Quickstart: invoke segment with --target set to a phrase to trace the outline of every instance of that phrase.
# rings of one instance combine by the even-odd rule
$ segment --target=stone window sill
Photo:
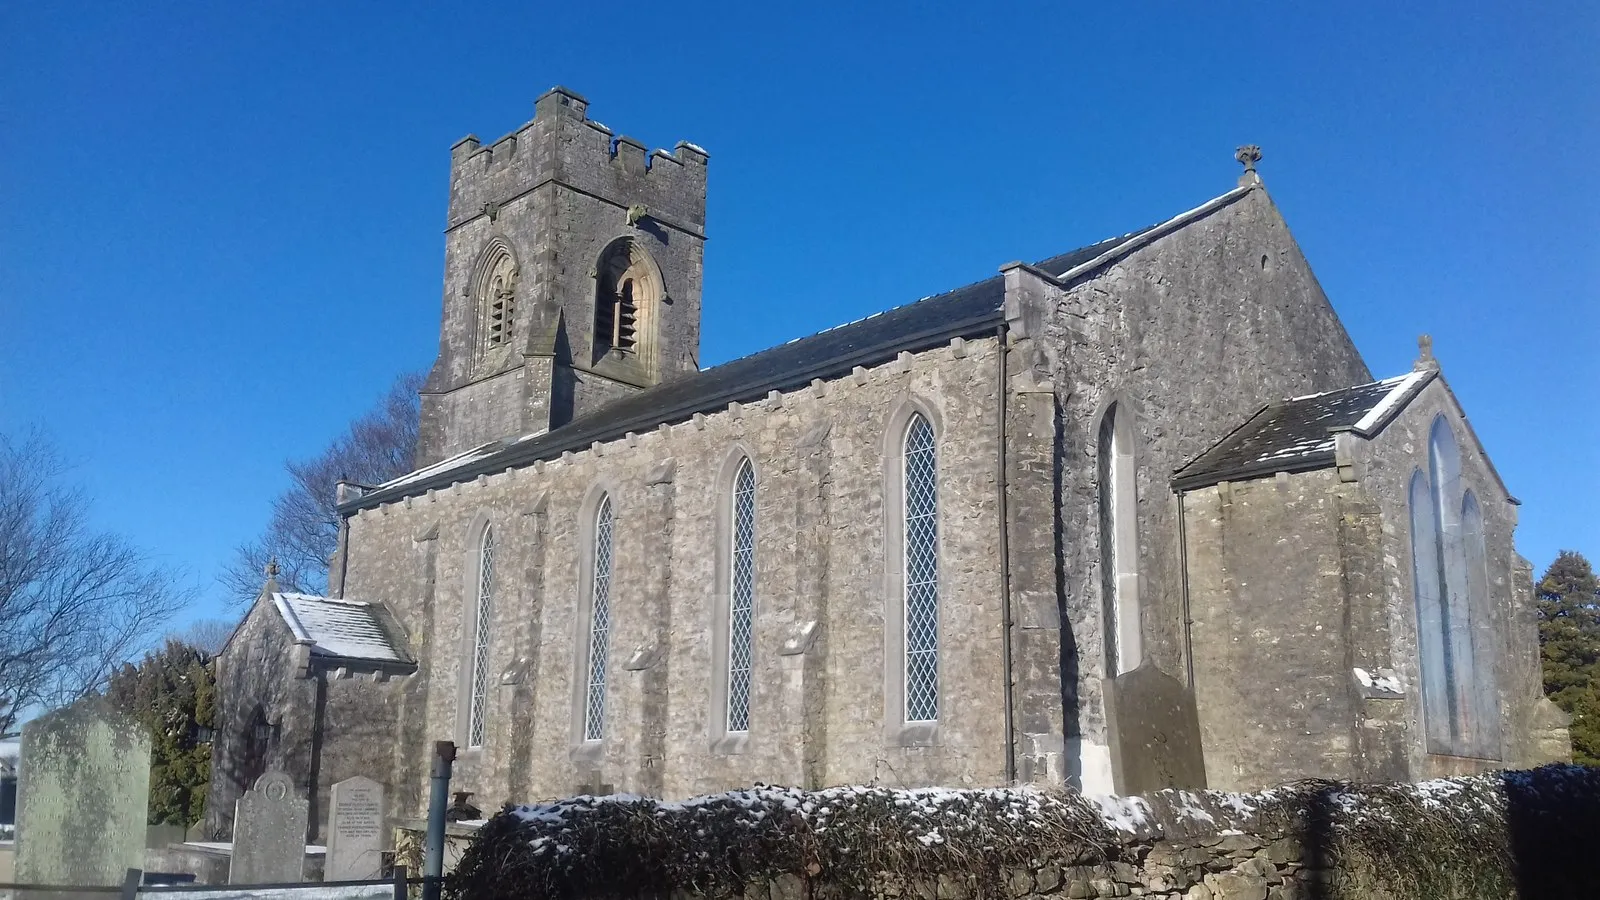
[[[917,723],[905,723],[889,729],[889,745],[904,748],[920,748],[940,746],[943,742],[939,722],[919,722]]]

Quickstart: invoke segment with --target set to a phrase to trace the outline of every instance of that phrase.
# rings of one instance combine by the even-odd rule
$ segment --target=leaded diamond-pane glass
[[[589,659],[585,714],[584,739],[590,741],[602,739],[604,731],[609,625],[609,590],[611,582],[613,557],[613,515],[609,497],[603,497],[597,514],[594,549],[592,610],[589,646]]]
[[[468,747],[479,747],[483,745],[485,726],[485,713],[489,660],[489,630],[491,623],[494,570],[494,542],[492,529],[485,527],[480,543],[477,594],[474,624],[474,643],[468,721]]]
[[[730,590],[729,661],[726,729],[730,732],[748,732],[751,683],[752,653],[752,623],[754,592],[755,510],[755,477],[749,460],[745,459],[740,465],[735,482],[732,503],[733,528]]]
[[[939,713],[938,647],[939,641],[937,505],[937,458],[932,427],[922,415],[914,415],[908,427],[904,447],[904,501],[905,523],[904,572],[905,590],[905,715],[908,722],[937,721]]]

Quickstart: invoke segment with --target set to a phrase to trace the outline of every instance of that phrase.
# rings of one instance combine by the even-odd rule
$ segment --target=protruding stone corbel
[[[787,656],[799,655],[808,652],[814,643],[819,630],[819,623],[815,620],[797,623],[785,638],[780,648],[780,655]]]
[[[655,666],[660,660],[663,651],[659,642],[647,646],[637,646],[624,664],[624,669],[628,671],[641,671]]]
[[[659,463],[649,473],[646,480],[647,486],[653,486],[673,483],[675,476],[676,461],[674,457],[669,457]]]

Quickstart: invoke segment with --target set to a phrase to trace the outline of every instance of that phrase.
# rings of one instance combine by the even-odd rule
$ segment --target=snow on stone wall
[[[1305,782],[1251,794],[1210,791],[1162,791],[1144,798],[1083,797],[1074,792],[1032,789],[953,790],[844,787],[812,792],[766,786],[669,803],[628,795],[574,798],[549,805],[509,807],[485,825],[457,869],[451,887],[455,900],[498,900],[515,896],[624,897],[684,892],[691,896],[800,900],[865,896],[925,900],[985,898],[1156,896],[1168,900],[1380,900],[1427,896],[1455,900],[1590,897],[1584,835],[1600,833],[1600,770],[1553,765],[1542,769],[1393,785]]]

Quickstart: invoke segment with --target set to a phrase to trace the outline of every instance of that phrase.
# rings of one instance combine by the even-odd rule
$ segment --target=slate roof
[[[617,438],[725,408],[729,403],[760,400],[773,390],[795,390],[816,379],[831,379],[847,374],[856,366],[870,367],[894,358],[901,351],[916,352],[945,344],[954,338],[992,335],[1003,320],[1004,276],[995,276],[943,294],[936,295],[747,356],[620,399],[551,432],[492,442],[391,481],[339,507],[347,513],[513,468]],[[1036,267],[1058,277],[1158,227],[1154,225],[1041,261]]]
[[[285,592],[271,594],[274,605],[298,643],[310,644],[312,656],[332,660],[411,668],[415,663],[403,648],[398,628],[384,607],[378,604]]]
[[[1174,474],[1173,487],[1183,491],[1225,481],[1322,468],[1334,465],[1334,434],[1347,430],[1367,439],[1377,434],[1438,372],[1432,368],[1388,379],[1324,393],[1278,401],[1261,408],[1244,423]]]

